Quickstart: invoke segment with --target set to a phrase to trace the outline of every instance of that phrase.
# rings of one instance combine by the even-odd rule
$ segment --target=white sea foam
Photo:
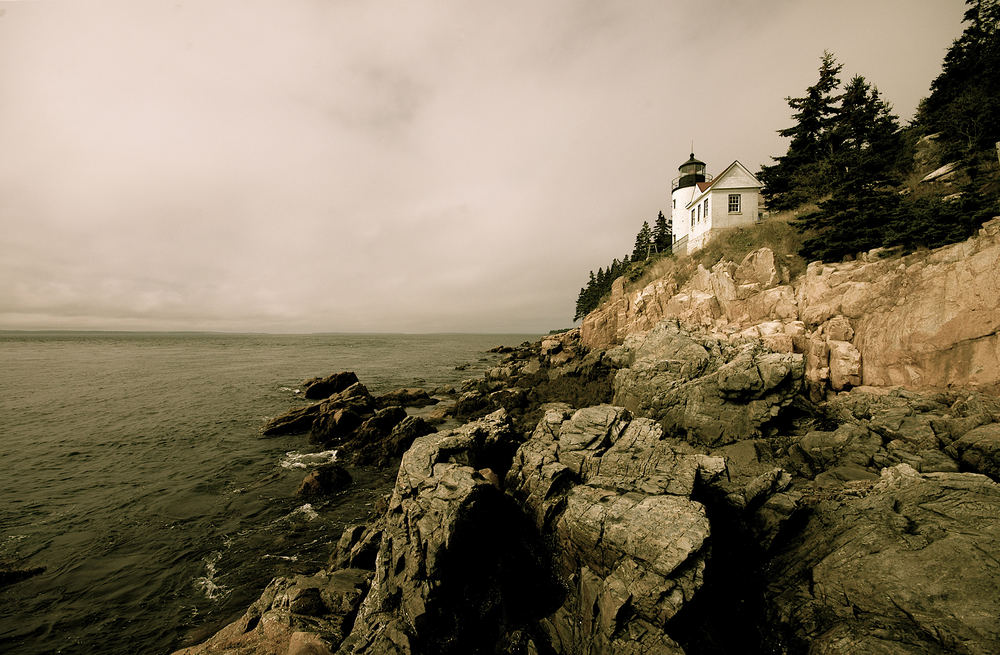
[[[269,554],[265,554],[262,559],[277,559],[294,562],[298,561],[298,557],[294,555],[290,556],[276,555]]]
[[[279,462],[279,466],[288,469],[306,469],[336,462],[338,450],[330,450],[313,453],[302,453],[295,451],[286,452],[284,457]]]
[[[313,508],[311,504],[307,503],[295,509],[291,514],[293,515],[297,514],[301,514],[305,516],[309,521],[314,520],[318,518],[318,514]]]
[[[279,391],[286,392],[291,392],[294,394],[300,394],[301,390],[296,388],[288,387],[284,386],[279,388]]]
[[[215,551],[205,559],[205,568],[206,574],[195,579],[195,585],[208,599],[213,600],[219,599],[229,595],[231,589],[216,582],[215,578],[217,574],[217,570],[216,565],[221,558],[222,554],[220,551]]]

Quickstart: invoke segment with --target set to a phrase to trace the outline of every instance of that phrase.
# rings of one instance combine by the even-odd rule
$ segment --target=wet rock
[[[332,494],[342,490],[351,484],[352,480],[351,476],[342,466],[335,464],[329,464],[316,469],[306,475],[296,492],[298,496],[312,497]]]
[[[332,445],[341,443],[350,438],[361,425],[375,410],[374,400],[364,385],[360,383],[356,383],[319,404],[319,411],[311,426],[310,437],[311,442]]]
[[[350,409],[334,409],[319,414],[312,423],[309,441],[326,445],[341,445],[350,438],[363,422],[363,418]]]
[[[398,411],[384,417],[380,425],[372,420],[372,431],[360,430],[353,450],[354,454],[353,461],[362,464],[374,464],[378,466],[387,466],[392,461],[401,457],[411,445],[416,438],[435,432],[435,428],[421,417],[405,416],[405,410],[401,417]]]
[[[305,390],[304,396],[309,399],[319,400],[327,398],[346,389],[359,381],[354,372],[339,372],[323,378],[317,377],[305,381],[301,384]]]
[[[399,406],[390,406],[376,411],[359,426],[353,439],[359,445],[370,444],[376,448],[380,446],[382,441],[392,430],[398,424],[407,417],[406,410]]]
[[[278,417],[268,421],[262,429],[263,436],[274,436],[303,433],[309,431],[315,419],[320,413],[321,402],[312,405],[295,408]]]
[[[45,571],[45,567],[28,567],[20,566],[10,562],[0,561],[0,588],[39,575]]]
[[[321,572],[311,576],[296,576],[292,578],[274,578],[260,596],[241,617],[201,644],[176,651],[173,655],[223,655],[324,654],[334,652],[352,626],[357,609],[369,585],[371,572],[357,569],[344,569],[332,572]]]
[[[394,458],[401,457],[410,447],[417,438],[430,434],[436,431],[432,425],[420,417],[410,416],[403,418],[390,432],[383,451],[387,457]]]
[[[376,405],[380,407],[396,406],[411,407],[421,407],[438,403],[438,399],[431,397],[426,390],[419,388],[400,388],[381,395],[375,398]]]

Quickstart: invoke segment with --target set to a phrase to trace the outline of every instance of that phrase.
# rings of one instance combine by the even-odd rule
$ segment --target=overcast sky
[[[261,331],[538,332],[568,326],[587,273],[630,251],[639,226],[669,206],[669,184],[691,147],[715,174],[736,158],[755,171],[788,146],[775,132],[791,123],[785,99],[814,82],[821,52],[829,48],[844,65],[843,79],[860,72],[878,86],[904,121],[909,120],[961,28],[963,0],[811,0],[593,1],[155,0],[48,1],[0,3],[0,329],[43,328]]]

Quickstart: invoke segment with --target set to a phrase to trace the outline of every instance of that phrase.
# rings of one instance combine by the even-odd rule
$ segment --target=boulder
[[[368,436],[362,436],[363,430],[359,430],[359,436],[352,445],[353,461],[360,464],[373,464],[377,466],[387,466],[394,460],[401,457],[411,445],[416,438],[435,432],[435,428],[421,417],[401,415],[394,412],[377,431]]]
[[[431,397],[426,390],[419,388],[400,388],[375,397],[375,402],[377,406],[382,407],[394,406],[413,407],[421,407],[438,403],[438,399]]]
[[[310,440],[315,443],[320,443],[329,445],[341,443],[350,438],[367,417],[373,414],[375,410],[374,400],[364,385],[356,382],[342,391],[335,394],[320,403],[318,413],[312,424],[310,432]]]
[[[957,459],[971,471],[984,474],[996,481],[1000,481],[1000,423],[993,423],[972,429],[950,445],[947,452]]]
[[[296,491],[296,495],[308,497],[327,495],[335,493],[342,490],[351,484],[352,480],[351,476],[342,466],[335,464],[330,464],[318,468],[307,474]]]
[[[339,372],[323,378],[315,377],[307,380],[302,383],[302,387],[305,389],[304,396],[309,399],[320,400],[342,391],[354,384],[359,382],[355,372]]]
[[[736,284],[757,284],[764,288],[773,287],[781,282],[781,276],[775,263],[774,254],[770,248],[765,247],[748,253],[736,269],[733,276]]]
[[[328,445],[341,445],[350,438],[363,422],[363,418],[350,409],[341,409],[337,408],[319,414],[312,423],[310,434],[310,442]]]
[[[406,410],[399,406],[390,406],[376,411],[359,426],[353,439],[357,446],[364,447],[368,444],[378,448],[381,443],[398,424],[407,417]]]
[[[860,352],[854,345],[846,341],[829,340],[829,378],[831,388],[835,391],[843,390],[852,386],[859,386],[862,381],[862,361]]]
[[[307,406],[294,408],[282,415],[268,421],[262,429],[262,436],[276,436],[290,434],[304,433],[310,430],[313,422],[320,413],[321,402]]]

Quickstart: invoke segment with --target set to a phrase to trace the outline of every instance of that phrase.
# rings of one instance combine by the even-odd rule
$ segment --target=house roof
[[[755,176],[741,163],[737,160],[735,160],[710,182],[703,182],[697,183],[698,192],[685,207],[688,208],[695,206],[707,192],[721,181],[737,166],[750,177],[753,183],[751,186],[755,186],[758,188],[762,186]]]

